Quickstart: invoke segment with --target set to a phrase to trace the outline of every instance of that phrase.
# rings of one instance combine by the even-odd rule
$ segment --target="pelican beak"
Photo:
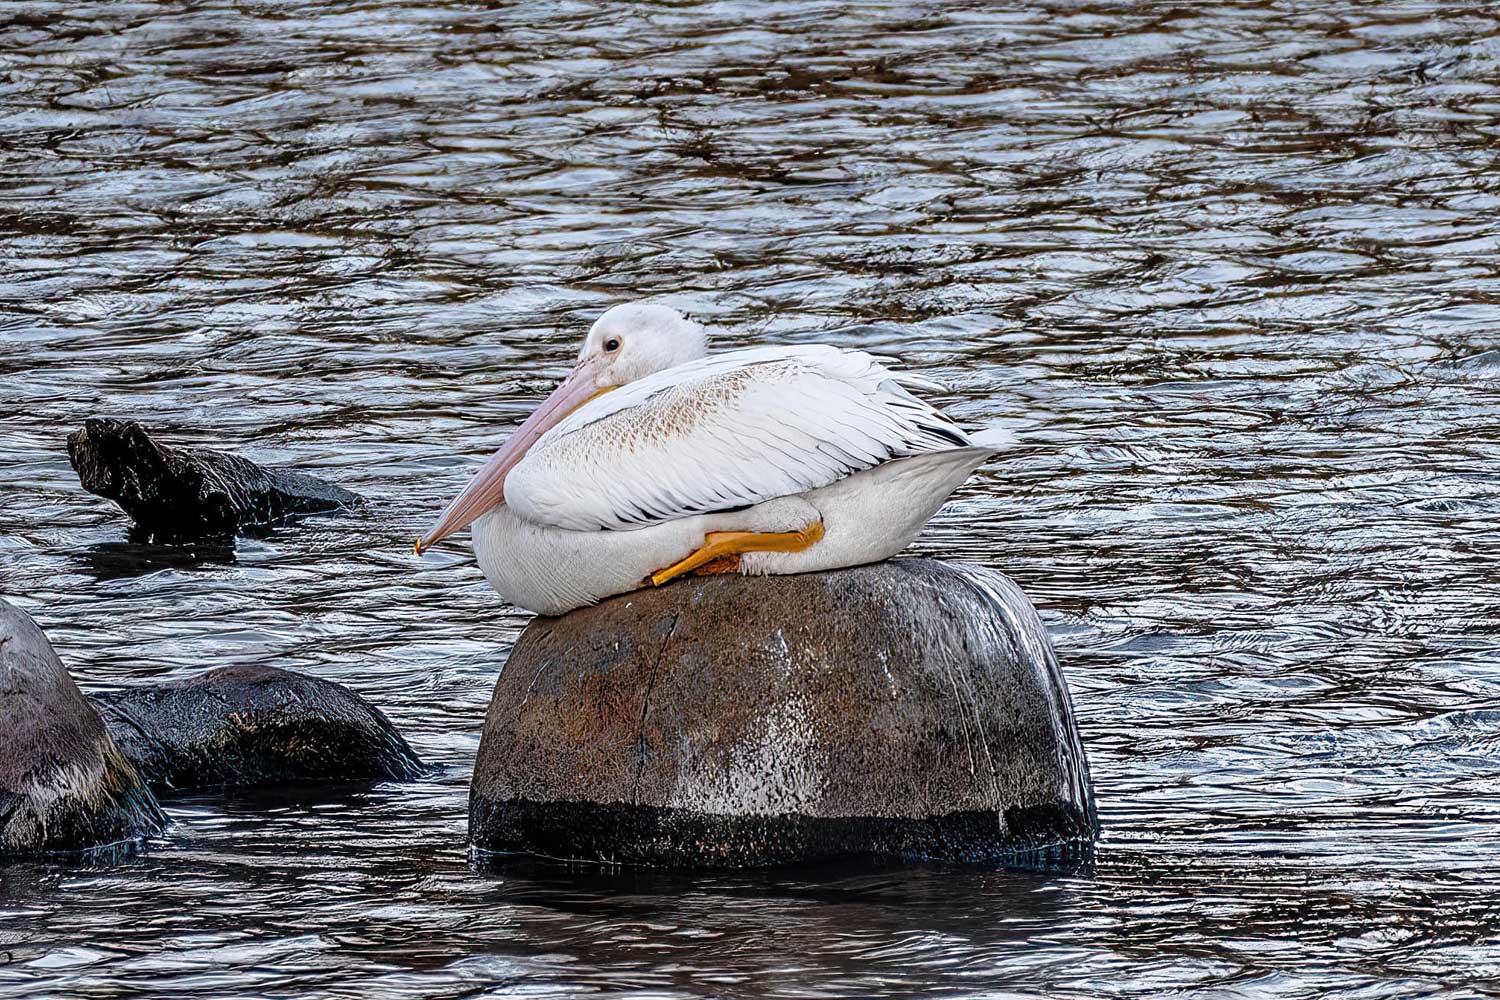
[[[596,386],[594,366],[590,361],[582,361],[520,426],[497,452],[488,459],[427,532],[415,541],[414,552],[419,555],[446,537],[466,527],[479,517],[503,502],[506,476],[541,436],[570,413],[603,391]]]

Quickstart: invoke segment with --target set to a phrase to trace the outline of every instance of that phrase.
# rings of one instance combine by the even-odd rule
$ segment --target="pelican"
[[[508,602],[538,614],[555,615],[645,586],[660,586],[687,573],[793,574],[883,561],[905,548],[957,487],[998,450],[973,439],[948,416],[910,390],[941,390],[936,383],[892,368],[872,354],[820,345],[756,347],[708,355],[704,329],[666,305],[632,302],[609,309],[592,325],[571,373],[484,464],[415,546],[417,555],[470,524],[478,563],[492,587]]]

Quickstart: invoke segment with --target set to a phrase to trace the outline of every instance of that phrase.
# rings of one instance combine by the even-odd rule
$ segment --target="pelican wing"
[[[944,413],[913,395],[908,388],[940,389],[935,383],[888,368],[874,355],[824,346],[792,346],[731,351],[654,374],[588,402],[543,435],[506,478],[505,502],[524,519],[572,530],[629,529],[704,512],[737,508],[817,488],[894,458],[969,445],[968,436]]]

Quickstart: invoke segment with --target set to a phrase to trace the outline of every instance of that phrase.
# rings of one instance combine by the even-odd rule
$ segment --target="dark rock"
[[[321,781],[360,781],[414,777],[422,768],[417,755],[380,711],[340,684],[272,667],[250,665],[214,669],[177,683],[123,689],[96,696],[113,740],[158,793],[178,789]]]
[[[19,609],[0,599],[0,854],[80,850],[139,838],[163,830],[166,819],[135,768],[113,744],[96,709],[81,692],[34,621]]]
[[[902,560],[825,573],[761,578],[730,575],[686,579],[657,590],[638,591],[556,618],[538,618],[525,629],[496,683],[471,784],[470,841],[476,848],[578,859],[680,866],[748,866],[849,856],[946,859],[1033,858],[1090,842],[1098,832],[1091,785],[1067,690],[1040,618],[1016,585],[997,572],[924,560]]]
[[[359,496],[309,475],[283,468],[262,466],[232,454],[202,448],[174,448],[158,444],[138,422],[91,418],[68,438],[69,458],[85,490],[116,502],[136,523],[138,540],[167,541],[229,537],[254,527],[281,523],[298,515],[348,509],[359,502]]]

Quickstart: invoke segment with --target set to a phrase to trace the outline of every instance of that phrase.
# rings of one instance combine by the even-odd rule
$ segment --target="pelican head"
[[[609,309],[593,324],[579,354],[578,367],[593,366],[595,388],[600,391],[618,387],[663,370],[705,357],[706,337],[703,327],[664,305],[643,302],[622,304]]]
[[[594,397],[654,373],[701,358],[706,354],[706,337],[703,328],[671,308],[660,304],[641,302],[618,305],[605,312],[592,326],[573,370],[480,469],[414,547],[418,554],[469,524],[503,501],[506,475],[545,432]]]

